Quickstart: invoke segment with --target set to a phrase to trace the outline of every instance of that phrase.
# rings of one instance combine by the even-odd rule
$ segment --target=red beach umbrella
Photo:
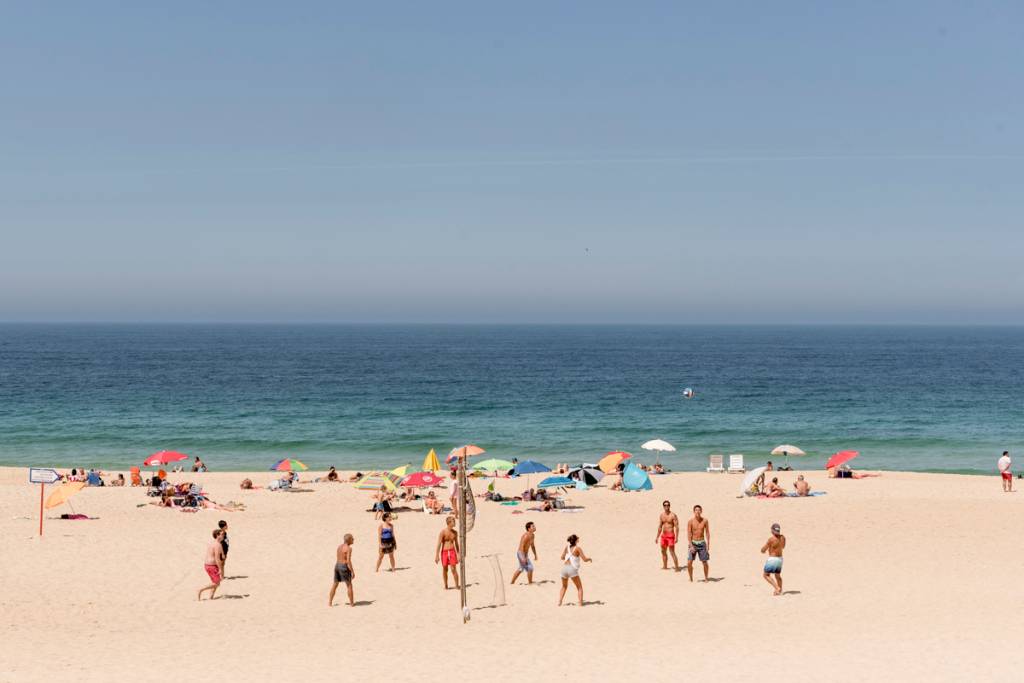
[[[848,451],[841,451],[834,454],[826,463],[825,468],[829,469],[833,467],[837,467],[851,460],[859,455],[859,451],[846,450]]]
[[[143,463],[144,466],[150,466],[165,465],[172,462],[187,460],[189,456],[176,451],[160,451],[149,456]]]
[[[403,487],[415,488],[424,487],[431,487],[441,485],[445,480],[434,473],[425,471],[412,473],[407,476],[398,484]]]

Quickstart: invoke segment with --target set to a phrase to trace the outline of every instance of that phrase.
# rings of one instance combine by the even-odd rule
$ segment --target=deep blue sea
[[[264,469],[281,457],[296,457],[315,469],[333,465],[343,469],[419,462],[431,447],[442,457],[454,446],[473,441],[496,457],[557,462],[591,460],[614,448],[645,455],[639,444],[659,436],[679,448],[664,459],[674,469],[702,469],[710,453],[742,453],[759,465],[775,445],[792,442],[810,454],[792,463],[799,468],[819,467],[837,449],[859,449],[858,468],[992,472],[999,452],[1024,448],[1024,328],[964,327],[523,326],[13,325],[0,325],[0,464],[109,467],[139,464],[149,453],[167,448],[201,456],[212,470]],[[687,401],[681,394],[689,386],[696,395]]]

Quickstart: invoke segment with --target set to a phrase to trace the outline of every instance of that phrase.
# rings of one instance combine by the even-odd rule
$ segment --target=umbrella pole
[[[458,479],[460,494],[458,504],[460,550],[459,557],[460,579],[460,600],[464,624],[468,621],[467,598],[466,584],[467,585],[465,557],[467,551],[466,542],[467,538],[466,521],[466,456],[459,457]]]

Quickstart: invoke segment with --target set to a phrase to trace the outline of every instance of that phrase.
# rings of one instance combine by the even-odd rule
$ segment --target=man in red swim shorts
[[[671,511],[671,504],[666,499],[663,503],[663,510],[659,517],[658,528],[656,538],[656,544],[660,544],[661,553],[664,570],[667,570],[668,553],[671,553],[675,571],[680,571],[678,560],[675,549],[676,541],[678,536],[679,522],[677,515]]]
[[[997,462],[997,467],[1000,473],[1004,492],[1012,492],[1013,475],[1012,474],[1012,461],[1008,451],[1004,451]]]
[[[208,545],[206,550],[204,562],[204,568],[213,583],[199,590],[197,599],[201,600],[203,592],[210,590],[210,600],[215,599],[215,593],[221,582],[223,574],[224,556],[223,548],[221,544],[225,532],[222,529],[218,528],[212,531],[213,542]]]
[[[445,589],[448,590],[448,573],[450,569],[454,579],[456,589],[460,588],[459,578],[457,566],[458,562],[459,544],[458,534],[455,530],[455,519],[452,515],[446,518],[446,527],[439,534],[435,555],[435,563],[440,563],[442,567],[442,576]]]

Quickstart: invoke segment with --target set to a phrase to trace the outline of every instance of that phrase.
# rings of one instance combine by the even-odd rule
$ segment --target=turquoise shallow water
[[[674,443],[680,451],[664,458],[675,469],[703,469],[708,453],[742,453],[759,463],[776,444],[793,442],[811,454],[794,465],[818,468],[835,449],[859,449],[858,467],[991,473],[998,453],[1019,446],[1024,418],[1024,328],[919,327],[391,326],[0,325],[0,464],[119,467],[136,464],[157,449],[174,449],[202,457],[215,470],[263,469],[279,457],[297,457],[313,467],[363,468],[420,461],[431,446],[442,455],[454,446],[471,440],[498,457],[534,458],[547,462],[590,460],[613,448],[640,453],[639,444],[657,436]],[[685,386],[696,390],[692,401],[681,397]]]

